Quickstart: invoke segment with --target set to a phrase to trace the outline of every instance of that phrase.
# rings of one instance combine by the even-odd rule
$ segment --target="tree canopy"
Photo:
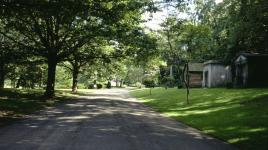
[[[46,95],[50,98],[54,93],[56,66],[59,62],[63,61],[85,45],[92,42],[98,37],[102,37],[108,40],[114,40],[123,45],[128,42],[122,42],[128,34],[139,34],[134,28],[140,23],[140,15],[147,9],[153,6],[151,0],[133,1],[107,1],[102,0],[94,1],[80,0],[74,1],[70,0],[64,1],[58,0],[48,1],[42,0],[40,1],[3,1],[0,3],[1,11],[1,16],[0,21],[2,27],[0,33],[3,36],[7,38],[17,45],[17,47],[30,54],[46,61],[48,65],[48,75],[46,89]],[[123,48],[119,51],[130,49],[129,44]],[[141,43],[134,43],[137,45]],[[132,51],[128,51],[129,54]]]

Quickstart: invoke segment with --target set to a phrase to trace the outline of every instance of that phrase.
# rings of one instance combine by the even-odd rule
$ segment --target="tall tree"
[[[43,0],[41,1],[1,1],[0,6],[2,11],[0,13],[1,21],[4,25],[5,31],[1,32],[1,34],[18,44],[21,48],[34,55],[46,58],[48,66],[48,75],[45,95],[49,97],[54,95],[56,65],[70,55],[79,48],[86,44],[93,37],[97,35],[103,35],[101,36],[109,35],[117,31],[112,29],[124,28],[124,24],[120,22],[133,12],[139,12],[143,8],[149,4],[151,4],[151,0],[135,1],[128,0],[126,1],[121,0],[114,2],[116,1],[99,0],[95,1],[79,0],[74,1],[70,0],[62,1],[63,0],[47,1]],[[20,38],[16,38],[10,35],[8,31],[14,31],[20,35]]]
[[[180,38],[179,38],[182,32],[182,26],[184,21],[182,20],[180,20],[173,16],[169,16],[161,25],[162,28],[159,32],[161,36],[161,37],[158,44],[161,50],[162,55],[163,59],[167,62],[167,65],[170,69],[170,74],[169,72],[170,78],[173,78],[173,70],[174,66],[177,66],[182,65],[183,60],[184,62],[182,47],[182,43],[180,42]]]
[[[226,61],[230,62],[236,54],[242,51],[246,52],[250,52],[267,53],[267,41],[268,19],[267,14],[268,2],[265,0],[225,0],[217,5],[214,0],[206,0],[204,1],[196,0],[196,12],[198,12],[199,20],[203,25],[208,25],[212,30],[213,41],[209,44],[213,44],[215,51],[222,59],[225,54]]]
[[[10,64],[18,63],[22,61],[22,60],[25,55],[26,54],[21,53],[21,51],[7,38],[1,35],[0,36],[0,88],[4,88],[5,78],[6,80],[6,75],[8,74],[10,66]]]

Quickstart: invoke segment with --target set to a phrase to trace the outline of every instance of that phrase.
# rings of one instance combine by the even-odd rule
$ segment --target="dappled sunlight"
[[[76,120],[89,119],[89,117],[88,116],[84,116],[80,115],[81,116],[73,116],[63,117],[59,117],[56,119],[61,120]]]
[[[54,108],[52,107],[35,115],[30,119],[22,121],[22,125],[14,125],[14,128],[22,130],[19,134],[12,134],[8,135],[2,134],[3,139],[11,138],[16,147],[20,147],[20,145],[31,145],[31,147],[41,147],[40,142],[51,147],[63,144],[63,147],[72,147],[73,138],[75,138],[78,145],[76,145],[82,149],[88,145],[93,143],[98,145],[97,150],[101,147],[100,141],[105,141],[108,145],[116,143],[121,146],[132,141],[139,143],[142,145],[152,145],[149,143],[157,143],[157,145],[165,145],[165,149],[172,149],[178,147],[189,147],[189,142],[196,143],[193,148],[202,147],[206,147],[207,142],[212,147],[218,147],[219,142],[223,148],[231,148],[227,145],[201,133],[197,130],[170,119],[168,119],[140,103],[136,101],[136,99],[129,96],[126,94],[120,94],[121,91],[117,92],[112,90],[107,93],[97,92],[86,97],[84,97],[76,101],[69,101],[65,104],[60,105]],[[32,136],[31,132],[39,136]],[[12,141],[3,141],[7,144]],[[64,138],[64,140],[58,140]]]
[[[249,140],[249,137],[240,137],[242,138],[237,138],[229,139],[228,142],[231,143],[235,144],[236,143]]]
[[[185,110],[180,114],[178,114],[175,112],[173,113],[173,117],[174,116],[178,116],[177,117],[181,116],[185,116],[199,114],[204,114],[211,113],[224,110],[231,109],[236,107],[238,106],[232,106],[228,107],[219,107],[211,108],[207,110],[191,110],[193,111],[189,110],[190,111]],[[166,113],[170,116],[169,114],[173,112],[171,112]],[[175,114],[176,114],[178,115],[174,115]],[[179,112],[179,109],[178,110]]]
[[[268,127],[266,128],[262,128],[248,129],[243,132],[262,132],[267,130],[268,128]]]
[[[168,89],[170,90],[159,89],[155,89],[152,91],[153,95],[149,96],[150,95],[143,96],[143,93],[147,93],[147,91],[142,91],[132,92],[132,94],[136,96],[146,104],[169,117],[175,118],[201,130],[206,133],[216,136],[236,145],[246,145],[251,148],[250,142],[257,143],[262,147],[265,147],[268,137],[268,126],[267,119],[268,109],[266,108],[268,103],[268,89],[222,89],[224,88],[216,89],[194,89],[190,90],[190,103],[188,106],[186,103],[185,89],[173,89]]]

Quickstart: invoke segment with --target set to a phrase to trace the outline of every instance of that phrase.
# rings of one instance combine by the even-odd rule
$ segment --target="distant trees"
[[[218,54],[219,58],[224,58],[225,62],[230,62],[236,54],[242,51],[246,52],[250,52],[267,53],[267,45],[268,21],[267,14],[268,2],[265,0],[253,0],[249,1],[245,0],[225,0],[217,5],[214,0],[208,0],[201,3],[195,4],[199,6],[195,8],[198,13],[198,19],[202,25],[207,25],[211,30],[212,36],[212,40],[211,45],[214,51],[214,53]]]
[[[267,14],[268,2],[265,0],[224,0],[220,3],[216,3],[215,0],[195,0],[191,1],[187,0],[182,1],[180,0],[170,0],[167,2],[179,2],[173,7],[177,7],[180,12],[186,13],[190,16],[187,19],[190,23],[187,28],[188,32],[183,29],[189,37],[193,36],[193,38],[189,38],[194,47],[188,47],[194,50],[202,48],[202,50],[196,55],[198,60],[203,61],[211,59],[220,59],[230,63],[230,62],[236,54],[242,51],[247,52],[267,53],[268,42],[268,19]],[[182,5],[187,3],[190,5]]]
[[[21,51],[23,50],[18,49],[14,43],[9,39],[2,35],[0,35],[0,88],[4,88],[4,83],[7,76],[12,68],[12,64],[17,63],[17,64],[26,62],[25,61],[26,55]],[[2,24],[0,22],[0,28]]]

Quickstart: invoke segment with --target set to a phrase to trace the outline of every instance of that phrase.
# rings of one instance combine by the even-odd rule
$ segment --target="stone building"
[[[234,67],[235,65],[234,72],[234,81],[235,87],[268,87],[268,55],[266,54],[246,53],[241,53],[241,54],[237,56],[234,62]]]
[[[215,87],[222,87],[227,85],[228,80],[231,80],[231,77],[230,68],[225,66],[224,64],[218,61],[212,60],[211,60],[204,63],[203,76],[203,81],[202,86],[205,87],[210,87],[208,88]]]

